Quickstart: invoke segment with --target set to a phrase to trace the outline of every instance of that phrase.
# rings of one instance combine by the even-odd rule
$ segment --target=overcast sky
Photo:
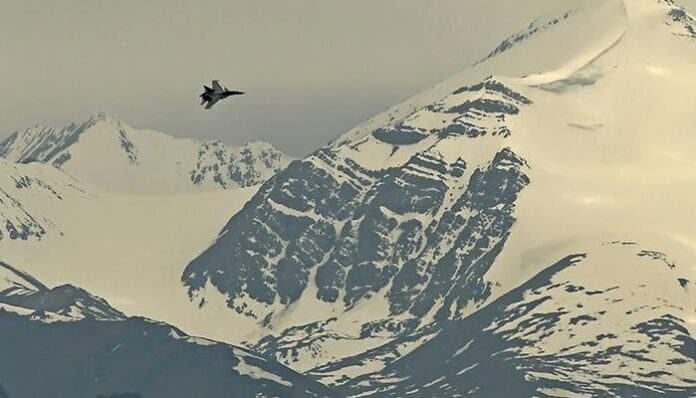
[[[158,0],[0,0],[0,139],[15,130],[40,123],[60,126],[85,119],[92,113],[106,110],[136,128],[152,128],[175,136],[222,140],[235,145],[258,139],[268,140],[292,155],[305,155],[357,124],[417,92],[460,71],[495,47],[505,36],[520,29],[547,4],[559,0],[497,0],[493,8],[491,0]],[[210,112],[198,107],[201,85],[218,78],[229,87],[248,92],[220,103]]]

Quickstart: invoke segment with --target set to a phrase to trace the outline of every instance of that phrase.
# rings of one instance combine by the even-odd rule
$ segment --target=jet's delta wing
[[[213,80],[212,83],[214,92],[217,94],[221,94],[225,92],[227,90],[220,85],[218,80]]]
[[[209,100],[205,106],[204,109],[209,109],[216,103],[221,99],[219,98],[214,98],[210,100]]]

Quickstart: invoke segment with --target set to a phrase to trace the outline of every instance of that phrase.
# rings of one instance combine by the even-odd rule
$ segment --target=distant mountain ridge
[[[318,398],[339,398],[344,396],[275,362],[259,356],[245,349],[187,335],[180,330],[166,324],[143,318],[127,317],[104,300],[74,286],[48,288],[31,276],[0,261],[0,357],[13,359],[0,361],[0,394],[14,398],[50,397],[57,398],[94,397],[98,396],[133,397],[122,392],[136,392],[145,397],[189,398],[193,397],[226,398],[232,396],[302,398],[308,396]]]
[[[39,126],[17,131],[0,143],[0,156],[10,161],[21,163],[42,162],[59,168],[102,189],[121,192],[142,193],[171,193],[194,192],[198,190],[223,189],[249,186],[259,184],[287,165],[291,159],[269,143],[258,141],[236,148],[217,141],[201,141],[175,138],[155,131],[134,129],[107,113],[98,113],[82,123],[74,123],[62,128]]]
[[[63,285],[50,289],[30,275],[0,261],[0,304],[21,308],[34,310],[32,318],[49,322],[60,321],[75,321],[85,319],[90,319],[106,321],[112,321],[125,320],[127,316],[112,307],[104,300],[91,294],[83,289],[70,285]]]

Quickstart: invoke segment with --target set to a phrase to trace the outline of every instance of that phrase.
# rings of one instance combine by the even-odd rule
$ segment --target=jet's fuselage
[[[230,96],[237,95],[241,95],[245,92],[228,90],[220,85],[217,80],[213,80],[213,87],[204,86],[204,92],[199,96],[202,100],[201,105],[205,105],[205,109],[209,109],[217,102]]]

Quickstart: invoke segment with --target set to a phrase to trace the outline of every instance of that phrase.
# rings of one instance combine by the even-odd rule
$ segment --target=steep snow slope
[[[341,395],[312,380],[302,376],[273,361],[262,358],[244,349],[200,338],[192,337],[168,325],[141,318],[127,318],[103,300],[76,287],[48,289],[26,274],[4,264],[0,264],[0,270],[14,275],[12,279],[23,280],[23,284],[36,286],[36,293],[19,297],[13,294],[6,296],[0,293],[0,356],[12,359],[0,361],[0,382],[14,398],[50,396],[55,397],[95,397],[100,394],[136,392],[145,396],[189,397],[193,396],[218,397],[229,397],[231,391],[241,396],[268,397],[337,397]]]
[[[84,181],[89,182],[105,190],[130,193],[180,193],[204,190],[251,186],[260,183],[288,164],[290,159],[270,144],[262,142],[254,142],[238,148],[227,146],[217,141],[205,142],[175,138],[150,130],[137,130],[107,114],[101,113],[80,124],[73,124],[61,129],[43,126],[36,126],[13,134],[0,144],[0,156],[15,162],[27,163],[37,161],[53,165]]]
[[[69,176],[49,166],[38,164],[25,165],[11,163],[0,159],[0,242],[11,240],[31,241],[40,240],[49,236],[60,236],[62,232],[52,215],[67,202],[85,201],[91,194],[79,187],[79,183]]]
[[[696,119],[691,116],[696,98],[696,83],[692,71],[696,61],[695,21],[686,13],[666,0],[577,0],[558,2],[553,9],[491,52],[490,56],[467,71],[370,120],[304,160],[296,162],[264,184],[251,201],[227,223],[215,244],[188,265],[183,277],[193,299],[205,307],[207,296],[220,291],[241,318],[237,330],[253,345],[298,369],[324,373],[331,381],[376,370],[432,338],[440,325],[464,318],[524,282],[560,258],[609,241],[638,241],[670,256],[690,281],[694,279],[696,224],[691,207],[696,198],[694,158]],[[367,349],[381,356],[374,366],[342,367]],[[390,350],[390,340],[417,335],[420,339]],[[674,304],[687,307],[681,295]],[[589,270],[588,278],[602,278]]]
[[[696,81],[690,72],[696,63],[696,35],[691,34],[696,24],[692,18],[666,1],[624,1],[628,18],[622,39],[596,59],[561,80],[545,72],[522,81],[527,84],[531,79],[535,106],[528,109],[510,124],[518,133],[510,138],[510,145],[530,163],[530,179],[535,182],[521,195],[517,212],[520,220],[509,240],[507,249],[493,268],[489,277],[502,283],[519,283],[540,270],[525,264],[548,264],[555,258],[599,241],[621,240],[642,242],[668,254],[679,263],[693,263],[696,235],[690,204],[696,196],[692,183],[696,178],[696,168],[693,162],[696,126],[691,104],[696,103]],[[543,129],[536,126],[543,119]]]

